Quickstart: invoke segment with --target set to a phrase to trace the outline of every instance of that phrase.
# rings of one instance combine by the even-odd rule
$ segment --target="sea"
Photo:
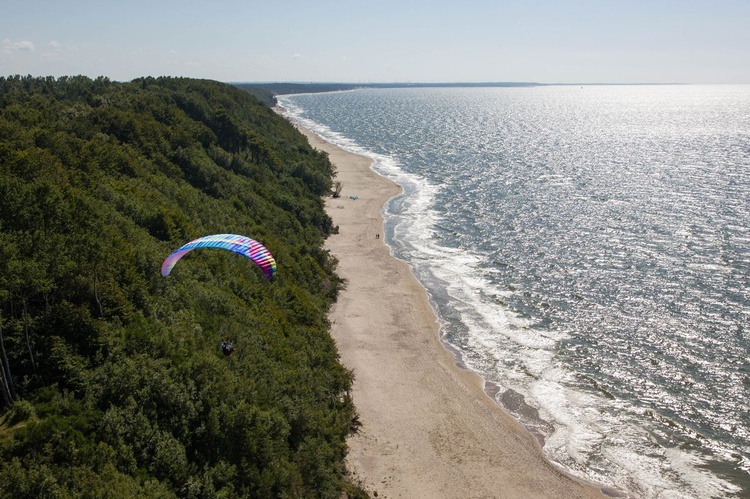
[[[597,483],[613,495],[643,498],[717,498],[750,496],[750,85],[546,85],[522,87],[380,88],[278,97],[287,117],[346,150],[373,158],[373,170],[401,185],[404,192],[384,205],[385,238],[394,256],[406,262],[427,291],[440,323],[442,341],[458,355],[458,362],[484,377],[489,396],[537,437],[548,460],[567,474]],[[358,195],[343,185],[342,195]]]

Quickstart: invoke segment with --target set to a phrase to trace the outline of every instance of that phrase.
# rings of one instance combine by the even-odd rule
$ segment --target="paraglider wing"
[[[194,249],[203,248],[216,248],[228,250],[242,255],[248,258],[260,267],[267,279],[271,279],[274,275],[276,271],[276,263],[272,255],[263,245],[252,239],[244,236],[232,234],[217,234],[202,237],[192,241],[184,245],[176,250],[167,257],[162,264],[161,273],[163,276],[167,276],[180,258]]]

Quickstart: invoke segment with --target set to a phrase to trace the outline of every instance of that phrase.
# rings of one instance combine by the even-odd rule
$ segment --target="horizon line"
[[[289,81],[269,80],[267,81],[229,81],[226,83],[235,84],[268,85],[338,85],[361,86],[381,86],[385,85],[392,86],[396,85],[401,86],[447,86],[451,85],[460,86],[594,86],[617,85],[627,86],[628,85],[701,85],[704,83],[672,82],[541,82],[519,81],[482,81],[478,82],[456,81],[426,82],[399,81],[385,82],[363,82],[341,81]],[[720,83],[710,83],[712,84],[720,85]],[[733,85],[736,83],[724,83]]]

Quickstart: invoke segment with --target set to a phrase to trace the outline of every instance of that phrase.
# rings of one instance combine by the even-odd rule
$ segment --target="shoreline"
[[[355,374],[352,394],[362,425],[359,433],[348,438],[349,452],[346,464],[351,477],[371,494],[387,498],[405,497],[605,497],[603,489],[566,474],[543,456],[538,440],[493,400],[483,379],[476,373],[461,366],[461,356],[442,341],[437,317],[428,299],[428,294],[406,263],[392,256],[383,238],[382,207],[403,189],[371,168],[373,160],[343,150],[296,124],[314,148],[328,153],[342,187],[341,197],[325,199],[326,210],[340,230],[325,242],[339,262],[337,273],[348,282],[329,315],[341,362]]]

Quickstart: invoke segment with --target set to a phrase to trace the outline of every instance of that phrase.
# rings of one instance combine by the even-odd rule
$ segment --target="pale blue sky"
[[[253,81],[346,82],[447,82],[530,81],[547,83],[618,82],[750,83],[750,0],[560,0],[433,0],[346,0],[217,0],[198,4],[189,0],[119,0],[7,0],[0,8],[0,77],[17,74],[39,76],[84,75],[126,81],[141,76],[189,76],[229,82]]]

